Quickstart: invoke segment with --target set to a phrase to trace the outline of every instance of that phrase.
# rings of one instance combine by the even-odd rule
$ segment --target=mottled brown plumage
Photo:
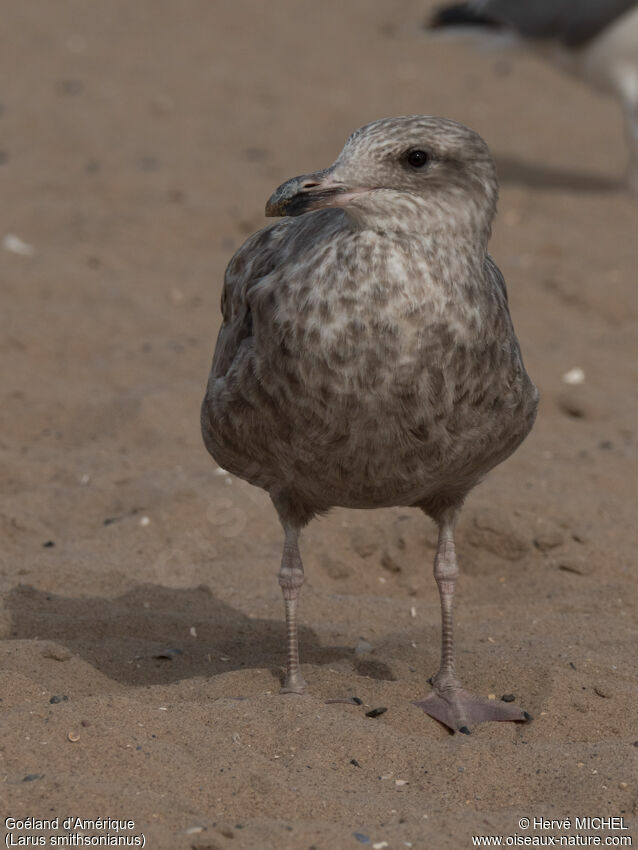
[[[202,411],[202,430],[207,448],[221,466],[269,492],[286,533],[280,579],[285,598],[288,629],[288,668],[284,691],[303,692],[296,639],[296,602],[304,574],[297,543],[299,531],[317,514],[336,506],[367,508],[399,505],[419,507],[439,524],[440,536],[435,568],[443,610],[443,662],[423,709],[456,730],[486,719],[525,719],[520,708],[504,705],[501,711],[462,690],[453,670],[451,604],[457,572],[451,529],[466,495],[490,469],[511,454],[529,432],[536,413],[537,391],[526,374],[509,314],[504,280],[486,251],[497,198],[496,172],[486,144],[476,133],[450,120],[421,116],[379,120],[353,133],[333,167],[285,182],[268,201],[267,214],[289,216],[251,236],[231,260],[226,273],[222,301],[223,319]]]

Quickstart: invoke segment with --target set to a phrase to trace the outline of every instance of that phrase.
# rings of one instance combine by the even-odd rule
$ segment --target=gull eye
[[[409,150],[406,156],[406,159],[409,165],[419,169],[424,167],[429,162],[430,158],[429,154],[427,152],[420,149]]]

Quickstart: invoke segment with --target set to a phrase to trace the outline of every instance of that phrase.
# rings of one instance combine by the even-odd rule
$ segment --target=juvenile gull
[[[223,318],[202,410],[202,431],[207,449],[222,467],[269,492],[285,533],[279,581],[286,605],[287,669],[282,693],[303,693],[307,687],[300,670],[297,635],[297,602],[305,574],[297,542],[301,530],[314,516],[337,506],[356,508],[407,506],[418,507],[438,523],[439,535],[434,567],[442,611],[442,659],[429,696],[415,704],[450,728],[467,733],[471,724],[487,720],[526,720],[530,715],[514,705],[483,699],[464,690],[455,675],[452,631],[454,590],[458,573],[452,529],[465,497],[490,469],[508,457],[528,434],[536,414],[538,393],[525,371],[510,317],[504,280],[486,250],[498,197],[495,168],[486,144],[474,131],[449,120],[420,115],[379,120],[355,131],[332,167],[285,181],[267,201],[267,216],[288,216],[251,236],[232,258],[226,272],[222,297]]]
[[[596,88],[615,97],[622,105],[630,154],[628,183],[631,190],[638,195],[638,0],[472,0],[440,7],[428,22],[428,29],[453,32],[469,31],[482,32],[500,30],[515,34],[528,45],[565,70],[581,78]]]

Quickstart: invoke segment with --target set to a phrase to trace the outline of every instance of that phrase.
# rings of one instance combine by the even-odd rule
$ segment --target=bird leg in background
[[[440,524],[438,542],[434,565],[434,574],[440,594],[442,624],[440,669],[432,681],[433,690],[424,700],[413,703],[425,712],[453,730],[468,734],[470,724],[491,720],[498,721],[516,721],[531,720],[530,715],[517,706],[500,701],[484,699],[463,689],[455,674],[453,636],[453,609],[455,586],[459,574],[453,537],[453,520],[446,520]]]
[[[287,655],[286,674],[281,693],[305,693],[307,685],[301,674],[299,663],[297,617],[297,603],[304,580],[303,565],[298,546],[299,529],[284,526],[285,536],[281,567],[278,578],[284,596],[287,642]]]
[[[621,90],[623,101],[626,133],[630,151],[630,160],[627,177],[629,188],[634,195],[638,196],[638,71],[634,74],[626,76]]]
[[[638,103],[636,103],[631,113],[627,113],[626,119],[630,145],[630,153],[631,157],[628,172],[628,183],[630,191],[638,197]]]

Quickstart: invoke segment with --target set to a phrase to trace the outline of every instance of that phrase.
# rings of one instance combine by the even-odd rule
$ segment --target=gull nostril
[[[319,185],[319,181],[315,181],[307,180],[302,183],[301,186],[302,189],[306,189],[313,188]]]

